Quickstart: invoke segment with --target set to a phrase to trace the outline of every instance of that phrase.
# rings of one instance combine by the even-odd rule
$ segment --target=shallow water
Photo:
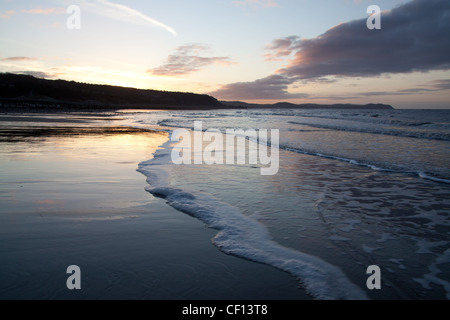
[[[146,180],[136,169],[140,161],[152,158],[153,154],[167,139],[167,133],[132,132],[134,130],[102,130],[103,122],[76,128],[72,122],[68,131],[66,125],[15,121],[11,124],[0,123],[0,128],[10,132],[14,126],[14,134],[3,135],[0,147],[0,299],[149,299],[160,300],[183,299],[242,299],[309,299],[292,277],[267,265],[258,264],[221,253],[210,243],[215,231],[205,228],[203,223],[179,212],[145,192]],[[78,265],[81,270],[81,290],[69,290],[66,286],[67,275],[66,270],[69,265]],[[71,115],[58,115],[64,119],[71,119]]]
[[[203,130],[214,128],[224,131],[228,128],[280,129],[280,170],[274,176],[260,176],[259,165],[173,165],[169,156],[170,147],[154,160],[140,163],[140,171],[148,177],[150,192],[165,197],[170,205],[201,220],[219,231],[213,241],[221,251],[274,266],[299,278],[300,283],[316,298],[420,299],[450,299],[450,217],[450,184],[444,183],[449,177],[449,113],[444,111],[342,111],[265,110],[265,111],[164,112],[148,115],[144,113],[129,115],[130,120],[145,126],[167,126],[168,130],[180,127],[193,129],[195,120],[203,120]],[[372,264],[381,267],[382,290],[368,290],[366,268]]]

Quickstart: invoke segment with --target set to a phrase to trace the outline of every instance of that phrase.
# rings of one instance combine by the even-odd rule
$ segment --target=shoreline
[[[216,230],[209,229],[200,221],[170,207],[162,199],[156,198],[145,191],[145,177],[136,171],[138,163],[149,159],[164,138],[164,133],[118,126],[120,119],[111,118],[74,121],[74,115],[69,113],[51,121],[31,117],[26,121],[22,118],[0,118],[2,152],[0,174],[2,178],[0,186],[2,207],[0,230],[0,260],[5,261],[0,267],[1,284],[0,299],[98,299],[205,300],[307,300],[311,299],[292,276],[275,268],[221,253],[211,242]],[[67,265],[78,264],[82,271],[82,290],[70,291],[65,286]]]

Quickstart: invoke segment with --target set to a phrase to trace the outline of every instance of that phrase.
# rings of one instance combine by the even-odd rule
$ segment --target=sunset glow
[[[185,91],[210,94],[220,100],[235,100],[272,103],[280,101],[299,103],[386,103],[398,108],[450,108],[450,46],[448,37],[449,23],[446,14],[450,9],[447,1],[436,1],[435,7],[429,1],[379,0],[375,3],[382,9],[382,30],[369,30],[365,27],[368,16],[366,11],[371,2],[365,0],[309,1],[272,0],[232,1],[188,1],[56,0],[36,1],[1,1],[0,6],[0,72],[26,73],[49,79],[62,79],[83,82],[172,91]],[[80,8],[79,29],[68,29],[68,23],[74,19],[70,6]],[[405,19],[400,22],[400,12]]]

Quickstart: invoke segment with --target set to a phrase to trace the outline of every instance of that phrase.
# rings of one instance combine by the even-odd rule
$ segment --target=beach
[[[259,110],[125,112],[123,117],[138,127],[159,128],[171,132],[171,140],[156,151],[154,158],[140,163],[138,170],[147,177],[147,191],[166,200],[168,205],[203,222],[216,231],[212,240],[217,249],[227,254],[272,266],[293,276],[314,299],[353,299],[397,300],[448,299],[450,290],[448,267],[450,259],[449,240],[449,153],[450,113],[446,110],[324,110],[275,109]],[[245,140],[245,161],[240,163],[228,160],[229,140]],[[378,269],[378,289],[370,286],[372,268]],[[261,157],[269,148],[272,160],[263,164]],[[179,164],[178,153],[193,153]],[[251,153],[258,155],[260,162],[251,162]],[[184,149],[184,139],[194,141]],[[279,133],[274,136],[265,134],[273,129]],[[273,155],[273,145],[279,145]],[[263,172],[270,167],[275,170]]]
[[[448,159],[449,113],[424,111],[286,110],[216,110],[212,111],[120,110],[116,112],[9,114],[0,116],[0,196],[0,255],[1,299],[90,299],[201,300],[361,300],[365,299],[386,300],[448,299],[450,290],[448,268],[449,258],[449,164]],[[242,162],[221,161],[220,157],[228,156],[228,138],[242,135],[238,128],[262,135],[260,140],[247,136]],[[69,266],[79,266],[81,290],[70,290],[66,282],[72,274],[66,272]],[[271,161],[250,163],[250,154],[257,149],[259,160],[270,148]],[[191,157],[173,157],[180,151],[179,136],[192,142],[181,154]],[[370,286],[370,269],[378,268],[378,289]],[[217,145],[204,138],[213,132]],[[195,136],[204,139],[196,146]]]
[[[55,114],[12,114],[0,116],[1,144],[0,153],[0,284],[0,300],[19,299],[146,299],[150,300],[235,299],[303,300],[311,298],[292,275],[267,265],[225,254],[217,249],[211,241],[217,232],[198,220],[174,209],[158,198],[145,191],[147,184],[143,175],[136,171],[140,162],[151,159],[153,154],[168,138],[167,133],[124,126],[120,114],[59,113]],[[69,276],[66,271],[70,265],[79,265],[81,272],[81,290],[69,290],[65,284]]]
[[[4,1],[0,7],[0,40],[3,49],[0,58],[0,300],[150,300],[150,316],[164,314],[168,319],[189,316],[286,318],[304,311],[298,301],[325,300],[450,300],[450,37],[450,0],[360,1],[288,1],[266,0],[216,1],[117,1],[113,0],[53,1]]]

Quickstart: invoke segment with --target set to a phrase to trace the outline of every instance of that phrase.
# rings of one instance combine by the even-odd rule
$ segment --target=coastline
[[[370,102],[364,105],[358,104],[315,104],[311,103],[295,104],[281,101],[273,104],[256,104],[237,101],[219,101],[215,97],[205,94],[198,94],[190,92],[172,92],[107,85],[91,84],[62,80],[51,80],[39,78],[29,75],[6,73],[0,73],[0,86],[11,88],[5,92],[0,89],[0,108],[15,111],[22,109],[35,110],[46,108],[57,110],[101,110],[132,109],[195,110],[242,109],[290,108],[313,109],[394,109],[391,105]]]
[[[211,300],[301,300],[310,298],[293,277],[272,267],[227,255],[219,251],[210,241],[216,231],[209,229],[201,222],[168,206],[162,199],[156,198],[145,191],[145,177],[136,171],[138,163],[149,159],[167,137],[162,133],[123,127],[120,118],[101,114],[87,115],[59,113],[42,115],[9,115],[0,117],[1,141],[1,190],[2,213],[0,217],[0,260],[5,261],[0,267],[0,299],[96,299]],[[66,288],[66,268],[70,265],[79,265],[82,272],[82,289],[71,291]]]

